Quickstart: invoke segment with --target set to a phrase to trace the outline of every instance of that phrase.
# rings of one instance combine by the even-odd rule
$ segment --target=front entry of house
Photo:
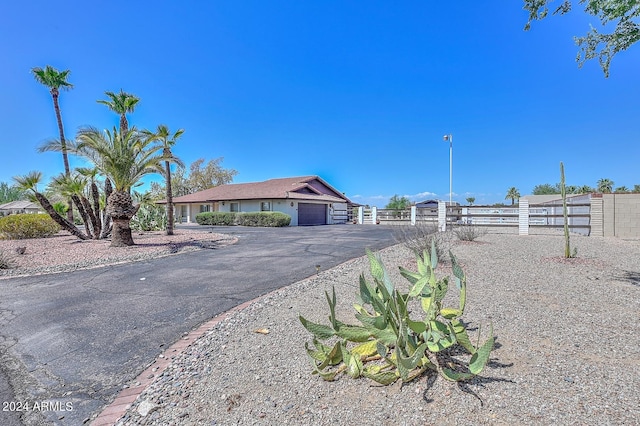
[[[323,225],[327,224],[327,206],[324,204],[298,203],[298,226],[313,225]]]

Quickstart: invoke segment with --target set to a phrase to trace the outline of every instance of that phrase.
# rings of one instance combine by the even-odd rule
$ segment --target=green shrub
[[[18,239],[41,238],[48,237],[53,235],[60,231],[60,226],[55,222],[46,214],[17,214],[0,218],[0,238],[5,239]]]
[[[196,222],[201,225],[231,226],[235,224],[236,216],[236,212],[204,212],[196,215]]]
[[[335,287],[332,298],[325,292],[330,312],[330,325],[313,323],[299,316],[302,325],[313,334],[313,348],[306,344],[307,353],[313,361],[314,373],[331,382],[342,371],[353,378],[365,377],[387,386],[399,379],[405,382],[415,379],[428,370],[436,371],[447,380],[462,381],[471,379],[481,372],[487,363],[494,345],[493,328],[485,342],[476,346],[471,342],[462,318],[466,302],[466,278],[454,255],[449,251],[455,284],[459,291],[458,307],[442,307],[449,285],[448,277],[437,280],[434,271],[438,264],[435,243],[431,245],[431,255],[426,251],[420,256],[416,256],[418,272],[411,272],[401,267],[400,272],[411,284],[410,291],[405,294],[393,285],[384,266],[379,258],[367,250],[374,286],[361,275],[359,301],[354,306],[360,325],[348,325],[336,319],[335,311],[336,303]],[[409,314],[418,309],[416,305],[420,305],[425,314],[423,318],[412,319]]]
[[[237,225],[245,226],[268,227],[280,227],[289,226],[291,221],[291,216],[281,212],[249,212],[247,213],[238,213],[236,221]]]
[[[166,210],[164,206],[148,205],[142,205],[139,209],[135,216],[131,219],[130,224],[131,229],[138,231],[157,231],[166,229],[167,219]]]

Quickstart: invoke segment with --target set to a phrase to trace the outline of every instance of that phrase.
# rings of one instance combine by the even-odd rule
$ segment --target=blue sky
[[[432,198],[449,199],[449,146],[442,135],[453,133],[453,200],[474,196],[477,204],[504,201],[508,187],[516,186],[524,196],[537,184],[559,182],[559,163],[563,160],[568,184],[595,186],[599,178],[610,178],[618,186],[639,184],[640,127],[638,123],[640,46],[615,56],[608,80],[595,60],[578,69],[573,35],[582,35],[600,22],[580,12],[535,23],[529,32],[522,31],[527,18],[521,2],[403,2],[191,1],[75,1],[55,2],[36,0],[6,3],[0,18],[0,94],[0,181],[38,169],[48,178],[63,170],[60,153],[36,153],[36,148],[45,140],[59,136],[49,92],[32,78],[30,68],[48,65],[69,70],[74,89],[61,94],[60,101],[67,138],[84,124],[106,129],[118,124],[118,118],[95,100],[105,98],[104,91],[126,90],[142,99],[129,119],[132,126],[153,129],[161,123],[186,132],[174,152],[186,162],[224,157],[223,166],[237,170],[236,183],[280,177],[317,174],[355,201],[383,207],[394,193],[416,200]]]

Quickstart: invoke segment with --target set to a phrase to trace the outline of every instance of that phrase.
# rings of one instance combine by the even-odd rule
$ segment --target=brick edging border
[[[90,424],[92,426],[108,426],[115,425],[119,419],[123,417],[131,405],[156,378],[160,376],[167,367],[172,361],[175,356],[180,354],[193,343],[216,325],[235,313],[244,309],[259,300],[269,296],[282,289],[275,289],[275,290],[243,303],[233,308],[214,317],[193,330],[174,343],[161,354],[142,372],[137,377],[130,382],[136,385],[120,391],[113,402],[103,409],[100,413]]]

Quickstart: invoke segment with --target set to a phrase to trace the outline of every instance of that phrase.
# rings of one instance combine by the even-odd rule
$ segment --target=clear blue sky
[[[595,186],[599,178],[610,178],[616,186],[640,184],[640,128],[637,121],[640,104],[640,45],[615,57],[610,78],[606,79],[595,60],[578,69],[575,60],[577,47],[572,40],[600,22],[580,12],[535,23],[529,32],[523,31],[527,16],[520,2],[346,1],[59,1],[6,2],[0,17],[0,149],[0,181],[38,169],[48,178],[63,171],[60,153],[36,153],[36,148],[45,140],[59,137],[49,92],[32,78],[31,67],[50,65],[69,70],[74,89],[61,94],[60,101],[67,138],[84,124],[106,129],[118,124],[118,118],[95,100],[105,98],[104,91],[126,90],[142,99],[129,123],[152,130],[160,123],[187,130],[174,151],[185,163],[224,156],[223,166],[238,170],[237,183],[316,173],[357,202],[383,206],[393,194],[405,195],[415,201],[431,198],[449,199],[449,146],[441,136],[453,133],[453,200],[474,196],[477,204],[504,201],[508,187],[516,186],[524,196],[537,184],[559,182],[559,162],[564,161],[568,184]]]

